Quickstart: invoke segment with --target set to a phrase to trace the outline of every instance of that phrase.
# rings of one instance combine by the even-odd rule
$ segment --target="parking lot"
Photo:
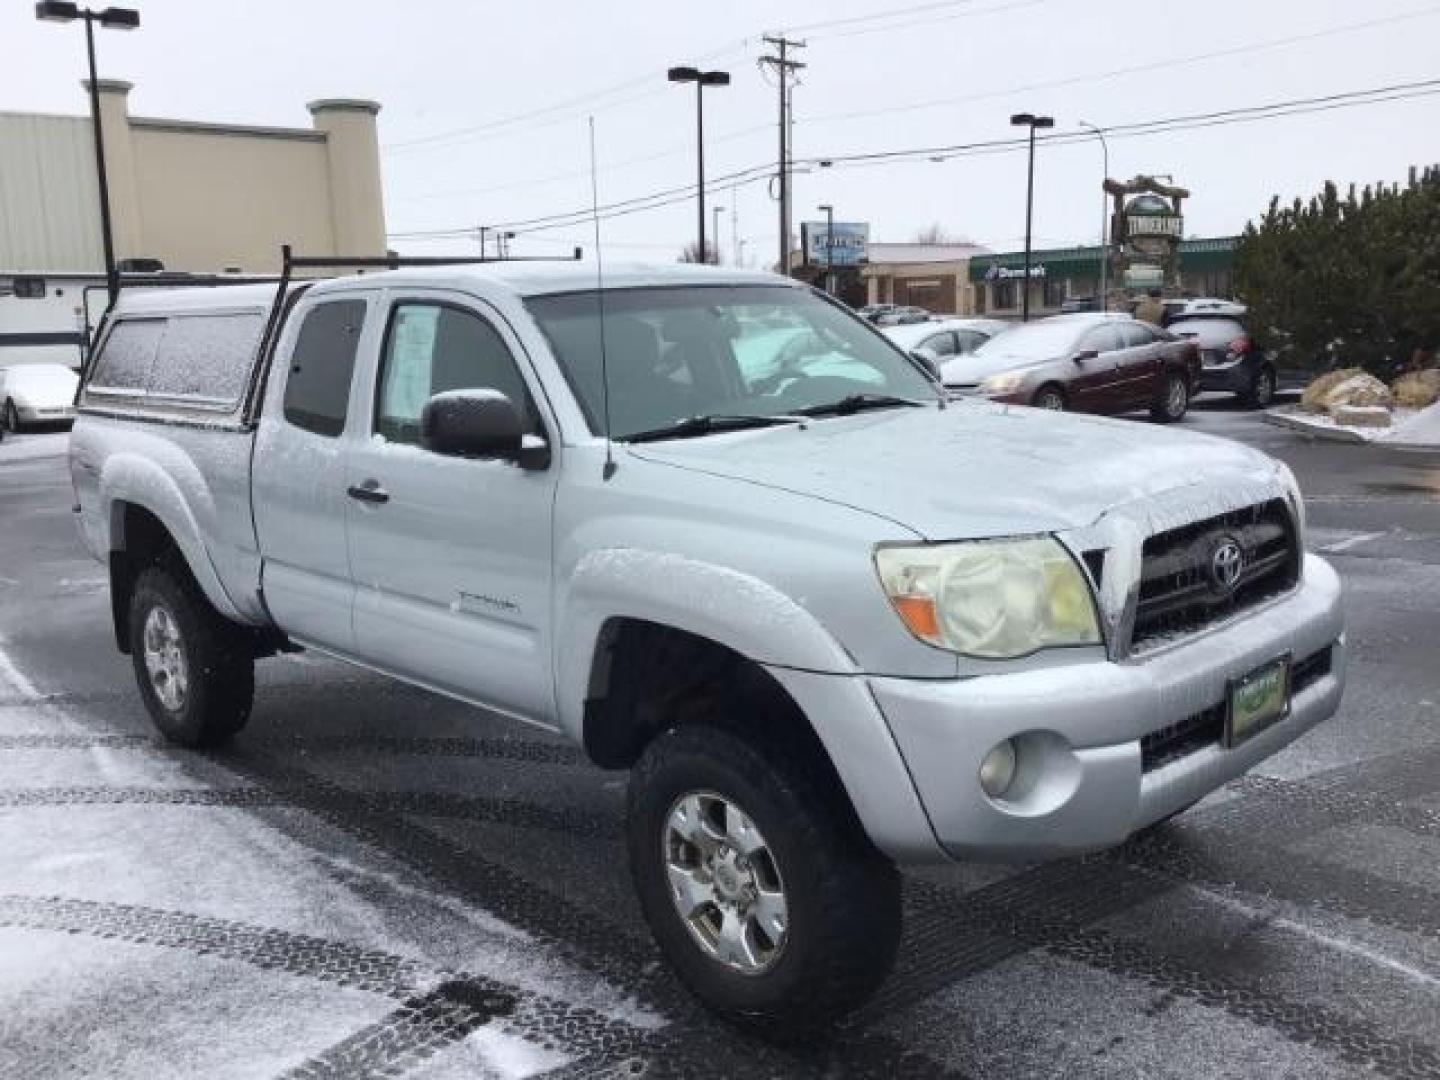
[[[127,660],[113,648],[104,571],[75,538],[63,434],[19,435],[0,444],[0,1077],[722,1077],[867,1076],[1440,1077],[1440,460],[1304,440],[1222,400],[1200,402],[1184,426],[1242,440],[1284,459],[1298,474],[1309,505],[1308,547],[1330,557],[1346,582],[1352,680],[1339,716],[1171,824],[1105,854],[1033,867],[965,866],[908,881],[906,935],[894,977],[877,998],[822,1045],[763,1046],[707,1018],[667,974],[637,912],[620,837],[625,776],[588,767],[575,748],[493,716],[305,653],[262,663],[254,719],[227,750],[201,754],[170,749],[152,734]]]

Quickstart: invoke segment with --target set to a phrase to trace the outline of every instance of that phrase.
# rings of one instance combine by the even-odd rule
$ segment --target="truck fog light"
[[[979,772],[979,778],[982,789],[988,797],[997,798],[1003,796],[1013,783],[1016,773],[1017,755],[1014,740],[1006,739],[992,748],[982,761]]]

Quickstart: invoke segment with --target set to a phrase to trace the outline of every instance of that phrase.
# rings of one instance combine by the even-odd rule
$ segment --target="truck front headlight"
[[[1047,647],[1102,644],[1097,606],[1085,575],[1068,551],[1050,536],[1007,539],[877,548],[875,560],[881,583],[894,608],[911,633],[926,643],[968,656],[995,659],[1017,658]]]

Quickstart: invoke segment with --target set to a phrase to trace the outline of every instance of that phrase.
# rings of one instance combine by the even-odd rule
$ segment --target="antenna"
[[[596,292],[602,385],[603,432],[605,440],[605,460],[602,473],[603,479],[608,481],[616,472],[617,466],[613,456],[613,446],[611,438],[610,396],[604,310],[603,255],[601,244],[594,116],[588,117],[592,199],[592,212],[596,257]]]

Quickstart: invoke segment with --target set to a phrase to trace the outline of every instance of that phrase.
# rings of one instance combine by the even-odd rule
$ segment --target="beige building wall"
[[[304,254],[382,255],[386,249],[375,103],[346,99],[311,103],[313,128],[271,128],[130,117],[128,110],[129,83],[102,79],[98,84],[117,259],[157,258],[169,269],[213,272],[232,267],[251,272],[278,270],[282,243]],[[103,269],[92,135],[88,118],[0,114],[0,271],[98,272]]]
[[[161,259],[168,269],[217,271],[231,265],[251,272],[279,269],[281,243],[290,243],[297,252],[336,254],[327,147],[323,134],[302,132],[287,134],[225,130],[155,121],[134,121],[132,128],[135,150],[135,175],[141,223],[137,243],[117,244],[119,258],[145,256]]]

